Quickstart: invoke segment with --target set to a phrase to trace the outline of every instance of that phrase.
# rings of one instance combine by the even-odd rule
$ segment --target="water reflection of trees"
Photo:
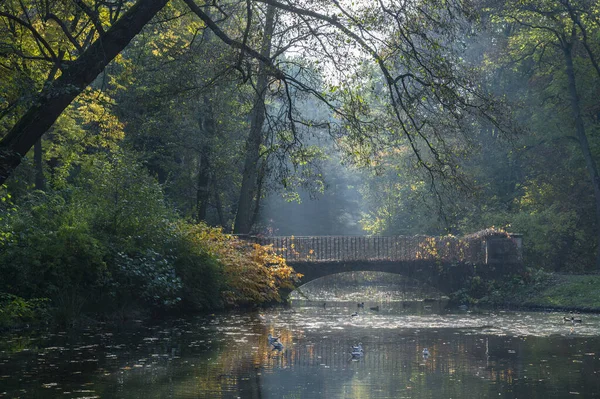
[[[406,395],[412,398],[449,397],[473,398],[497,396],[499,392],[512,392],[517,397],[531,397],[533,388],[538,395],[554,395],[558,392],[582,391],[582,386],[593,386],[592,375],[573,376],[570,357],[577,342],[561,340],[476,335],[467,335],[452,329],[435,331],[378,331],[375,336],[366,330],[355,338],[363,341],[366,353],[359,361],[352,361],[349,352],[351,342],[347,331],[295,331],[287,328],[277,329],[270,325],[248,323],[243,327],[220,331],[230,333],[218,344],[215,352],[201,353],[190,352],[183,341],[176,345],[182,353],[181,360],[168,362],[161,368],[139,369],[124,373],[120,385],[124,392],[145,392],[144,396],[150,398],[168,394],[181,398],[193,397],[212,398],[237,396],[248,398],[321,395],[325,397],[364,398]],[[282,352],[272,350],[265,337],[269,334],[280,335],[285,348]],[[169,345],[155,346],[152,352],[162,351],[168,353]],[[426,359],[421,355],[424,347],[429,347],[430,356]],[[558,361],[548,353],[558,353],[565,357]]]
[[[206,318],[197,322],[183,322],[167,327],[143,329],[125,336],[91,332],[82,342],[40,349],[40,353],[4,358],[2,374],[14,374],[14,379],[23,378],[24,373],[36,373],[36,388],[27,386],[29,397],[55,397],[58,393],[90,391],[89,396],[124,398],[136,397],[219,398],[313,397],[354,398],[398,397],[425,398],[450,397],[473,398],[503,395],[510,397],[555,397],[575,391],[589,398],[600,391],[600,384],[594,371],[600,366],[598,356],[585,355],[600,344],[598,339],[514,337],[477,334],[474,330],[440,329],[372,329],[355,326],[338,330],[331,328],[302,329],[284,316],[263,322],[249,315],[226,315]],[[284,352],[273,351],[266,339],[268,333],[281,336]],[[351,344],[361,341],[366,355],[354,362],[349,353]],[[43,388],[41,384],[59,381],[59,387]],[[421,351],[427,346],[431,356],[424,358]]]

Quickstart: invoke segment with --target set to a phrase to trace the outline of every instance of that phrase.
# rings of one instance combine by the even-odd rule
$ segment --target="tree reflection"
[[[321,307],[310,310],[269,311],[263,319],[247,314],[230,314],[175,321],[168,325],[143,327],[125,331],[86,331],[75,339],[59,334],[32,339],[31,350],[0,353],[0,374],[5,397],[75,397],[148,398],[281,398],[285,397],[372,398],[392,397],[435,398],[457,397],[464,398],[497,397],[563,397],[574,391],[589,398],[600,391],[600,384],[595,373],[599,368],[600,338],[567,336],[523,337],[483,334],[473,328],[375,328],[366,316],[359,323],[325,316]],[[353,345],[362,342],[365,354],[354,362],[350,353]],[[283,351],[274,351],[267,338],[268,334],[279,337],[284,346]],[[514,314],[506,319],[515,321],[520,315]],[[426,346],[430,356],[422,356]],[[376,318],[391,317],[377,313]],[[300,323],[308,318],[313,323]]]

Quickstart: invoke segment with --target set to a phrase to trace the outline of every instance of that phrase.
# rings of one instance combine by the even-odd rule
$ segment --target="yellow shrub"
[[[221,298],[226,305],[231,306],[250,304],[258,304],[282,300],[279,293],[279,289],[293,289],[295,281],[301,276],[297,273],[286,263],[285,259],[277,255],[271,246],[264,246],[245,241],[233,236],[224,234],[220,228],[212,228],[203,224],[193,225],[185,224],[185,231],[186,240],[191,241],[198,251],[207,254],[220,265],[223,278],[221,290]]]

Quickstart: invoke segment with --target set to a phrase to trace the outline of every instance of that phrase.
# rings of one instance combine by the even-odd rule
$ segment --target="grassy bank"
[[[538,281],[525,285],[520,289],[515,290],[513,297],[508,297],[507,300],[512,305],[540,308],[550,308],[579,310],[596,311],[600,312],[600,275],[573,275],[549,274]]]
[[[569,275],[530,270],[522,275],[509,276],[496,280],[488,280],[477,276],[472,278],[464,288],[450,295],[451,301],[456,304],[477,305],[505,308],[519,308],[565,310],[596,312],[600,312],[600,274],[586,275]]]

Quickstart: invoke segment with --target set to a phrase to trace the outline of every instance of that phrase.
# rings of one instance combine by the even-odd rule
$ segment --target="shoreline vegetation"
[[[521,276],[515,276],[502,282],[494,281],[483,282],[474,278],[470,286],[451,295],[451,303],[459,305],[464,304],[488,306],[512,310],[516,309],[538,311],[564,311],[571,312],[600,313],[600,297],[598,290],[600,283],[600,274],[594,274],[578,275],[554,273],[539,271],[529,271]]]
[[[450,295],[449,304],[452,308],[466,305],[470,308],[490,308],[512,310],[591,313],[600,313],[600,296],[597,288],[600,284],[600,274],[570,275],[540,271],[530,271],[520,276],[513,276],[511,280],[501,282],[493,281],[482,282],[476,278],[471,282],[471,286]],[[156,312],[150,308],[129,309],[127,314],[93,315],[83,312],[71,316],[72,320],[64,320],[64,315],[59,314],[66,305],[62,303],[53,303],[48,299],[35,299],[27,300],[15,295],[4,294],[0,296],[0,332],[35,328],[41,325],[57,325],[63,327],[71,327],[99,323],[117,323],[135,319],[163,318],[166,314],[206,313],[246,309],[253,312],[256,308],[281,305],[284,301],[281,297],[272,296],[270,301],[251,302],[247,300],[230,302],[217,307],[206,307],[202,309],[190,307],[172,307],[170,312]],[[288,285],[284,290],[290,292]]]
[[[573,311],[595,313],[600,313],[600,296],[598,288],[600,285],[600,275],[596,274],[590,275],[580,275],[550,274],[546,277],[546,281],[538,285],[531,285],[527,286],[517,294],[512,301],[508,302],[510,308],[519,307],[540,310]]]
[[[241,307],[281,301],[280,292],[294,288],[298,275],[271,247],[249,243],[224,233],[223,229],[183,218],[172,210],[158,183],[146,175],[140,165],[107,162],[90,165],[92,174],[101,184],[86,184],[48,191],[34,190],[18,202],[0,185],[0,330],[24,326],[51,324],[68,327],[81,323],[127,320],[188,312],[203,312],[232,307]]]

